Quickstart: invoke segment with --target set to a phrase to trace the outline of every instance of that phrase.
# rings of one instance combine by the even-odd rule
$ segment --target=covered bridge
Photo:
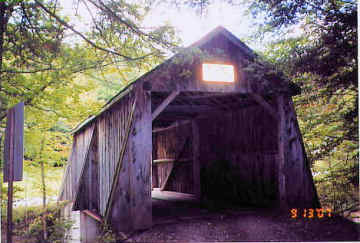
[[[256,54],[229,31],[222,27],[218,27],[203,38],[166,61],[141,77],[121,91],[107,103],[99,114],[88,119],[75,129],[72,149],[60,194],[60,200],[69,200],[73,202],[73,210],[85,210],[92,212],[111,224],[116,231],[125,231],[147,228],[152,225],[152,206],[151,193],[153,188],[193,194],[200,199],[222,197],[246,204],[267,203],[284,208],[295,207],[317,207],[319,204],[310,169],[307,159],[292,100],[292,96],[299,93],[299,88],[274,70],[270,65],[260,61]],[[227,170],[231,175],[231,188],[215,189],[230,184],[221,182],[222,175],[216,176],[217,165],[220,173]]]

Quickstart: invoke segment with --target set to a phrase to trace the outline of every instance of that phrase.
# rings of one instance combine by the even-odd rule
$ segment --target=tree
[[[149,6],[144,7],[134,3],[130,4],[123,1],[82,1],[78,0],[76,4],[82,4],[88,9],[93,21],[92,30],[88,33],[83,33],[79,31],[65,18],[60,15],[60,7],[57,0],[47,0],[21,1],[14,0],[0,2],[0,20],[2,24],[0,30],[0,100],[1,104],[0,113],[0,120],[5,118],[5,109],[21,99],[27,105],[33,105],[35,97],[48,88],[61,84],[61,80],[67,75],[88,70],[121,63],[134,68],[139,68],[151,61],[159,62],[163,57],[162,49],[173,47],[174,30],[168,26],[161,26],[150,31],[141,30],[140,24],[143,17],[148,12]],[[67,31],[72,32],[83,40],[82,48],[92,49],[93,53],[89,56],[81,56],[74,52],[69,57],[69,49],[63,42]],[[52,80],[47,83],[38,84],[34,86],[29,84],[28,77],[49,75],[53,75]],[[64,57],[65,51],[68,56]],[[76,61],[71,60],[76,57]],[[79,46],[75,49],[80,50]]]

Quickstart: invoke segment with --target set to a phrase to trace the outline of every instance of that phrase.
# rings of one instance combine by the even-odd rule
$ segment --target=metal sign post
[[[13,181],[21,181],[23,172],[23,156],[24,120],[24,103],[21,102],[12,108],[8,110],[7,117],[7,124],[5,132],[4,157],[4,182],[8,182],[8,191],[7,222],[7,243],[12,243],[12,217],[13,195]]]

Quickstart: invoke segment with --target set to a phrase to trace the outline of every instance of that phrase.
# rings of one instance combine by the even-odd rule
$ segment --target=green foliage
[[[315,165],[314,164],[314,169],[317,173],[314,178],[318,191],[319,196],[322,202],[322,206],[334,208],[332,209],[336,212],[342,212],[353,208],[358,205],[359,198],[358,197],[359,179],[359,175],[358,171],[359,165],[358,160],[351,160],[348,158],[344,161],[340,160],[336,163],[329,162],[325,161],[317,161]]]
[[[302,94],[293,98],[308,157],[315,175],[315,182],[322,205],[332,207],[334,211],[343,211],[359,203],[359,198],[357,192],[359,187],[358,182],[359,175],[358,166],[359,151],[358,134],[358,120],[357,51],[357,31],[356,22],[357,10],[355,1],[298,1],[293,3],[281,1],[270,4],[264,1],[257,1],[267,8],[269,25],[273,31],[283,30],[284,25],[288,27],[297,22],[302,22],[303,36],[295,38],[287,38],[271,43],[264,55],[267,59],[290,77],[297,84],[302,87]],[[296,14],[286,15],[294,10]]]
[[[62,242],[66,232],[70,229],[72,225],[71,221],[66,219],[61,216],[61,209],[63,209],[66,204],[66,202],[62,203],[49,205],[45,212],[40,206],[24,207],[20,207],[14,208],[13,215],[13,221],[15,224],[15,234],[27,240],[24,242]],[[48,238],[47,241],[43,241],[43,221],[45,218],[46,224],[47,234]]]
[[[61,181],[57,167],[63,167],[66,163],[71,147],[71,129],[81,121],[100,110],[104,102],[125,85],[131,82],[141,74],[160,62],[163,58],[162,50],[173,45],[172,41],[176,42],[175,33],[171,27],[163,26],[145,33],[140,28],[141,21],[149,9],[142,5],[120,1],[107,1],[94,9],[100,12],[93,21],[93,29],[88,33],[83,35],[90,39],[79,41],[71,45],[64,41],[64,31],[72,29],[66,24],[70,20],[60,15],[61,7],[57,1],[47,1],[14,1],[1,4],[0,19],[5,18],[4,29],[0,29],[0,36],[4,38],[0,45],[0,125],[4,126],[6,109],[21,101],[25,102],[25,125],[24,182],[17,183],[17,187],[27,194],[25,198],[33,196],[39,196],[40,178],[40,164],[44,161],[47,195],[52,197],[56,195]],[[20,191],[14,195],[21,195]],[[4,130],[0,130],[1,136]]]

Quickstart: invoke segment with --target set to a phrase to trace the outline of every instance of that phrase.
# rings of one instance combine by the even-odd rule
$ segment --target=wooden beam
[[[196,120],[192,120],[192,132],[193,160],[193,171],[194,193],[198,200],[201,196],[200,171],[200,162],[199,158],[200,152],[200,145],[199,128]]]
[[[153,129],[153,131],[151,132],[155,133],[168,130],[172,129],[179,126],[188,124],[192,121],[188,120],[183,120],[185,121],[176,121],[167,127],[157,128]]]
[[[259,104],[276,120],[278,120],[278,115],[276,111],[277,110],[274,110],[272,106],[263,99],[263,97],[255,93],[249,93],[250,96]]]
[[[136,109],[134,123],[134,129],[135,133],[132,133],[129,139],[129,156],[131,161],[128,175],[130,190],[129,194],[130,198],[129,205],[131,216],[132,229],[135,230],[146,229],[152,226],[152,210],[151,187],[151,176],[152,144],[152,124],[151,101],[150,93],[137,88],[135,95],[139,101],[138,105],[139,109]],[[113,217],[117,217],[117,215],[113,215]]]
[[[218,104],[208,105],[195,105],[197,104],[189,105],[169,105],[166,111],[167,115],[169,113],[175,112],[174,113],[186,114],[201,113],[215,111],[219,111],[230,110],[230,108],[226,106]]]
[[[286,145],[287,141],[286,126],[286,120],[285,107],[284,96],[280,95],[277,99],[278,109],[279,113],[278,126],[278,151],[279,155],[278,166],[278,191],[279,195],[278,197],[279,203],[279,207],[282,209],[287,209],[286,194],[286,186],[285,167],[285,163],[287,159],[286,154]]]
[[[211,98],[213,99],[208,99],[209,102],[215,105],[217,110],[221,110],[220,109],[227,111],[232,110],[232,108],[230,106],[223,104],[223,102],[216,99],[217,98]]]
[[[182,159],[177,159],[179,160],[173,159],[161,159],[153,160],[153,163],[161,163],[172,162],[176,162],[174,161],[178,162],[182,161],[182,162],[186,161],[190,161],[193,160],[189,158],[186,158]]]
[[[154,121],[159,114],[175,99],[180,92],[181,91],[178,90],[174,91],[166,98],[165,99],[155,110],[152,114],[152,121]]]
[[[82,212],[84,213],[93,219],[101,223],[103,223],[103,220],[101,216],[94,212],[89,210],[83,210]]]

